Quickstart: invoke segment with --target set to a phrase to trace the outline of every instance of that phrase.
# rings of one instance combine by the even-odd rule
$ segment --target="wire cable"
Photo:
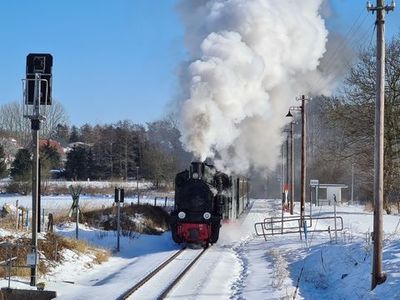
[[[342,40],[336,47],[333,51],[327,52],[329,56],[326,58],[326,62],[324,64],[324,69],[328,71],[332,69],[338,58],[339,53],[344,50],[346,44],[350,44],[350,48],[355,48],[360,42],[360,41],[364,40],[364,36],[359,34],[366,20],[369,15],[366,11],[361,11],[359,15],[353,23],[345,35]],[[336,81],[340,74],[336,74],[332,79],[328,80],[327,81],[322,73],[315,86],[319,86],[325,81],[326,81],[322,88],[318,88],[322,92],[329,85],[333,82]],[[351,65],[349,60],[344,56],[342,56],[341,60],[345,60],[345,64],[348,66]]]

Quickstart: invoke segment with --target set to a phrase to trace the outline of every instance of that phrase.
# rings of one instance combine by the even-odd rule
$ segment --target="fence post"
[[[19,200],[16,200],[16,229],[18,232],[19,222],[19,210],[18,208]]]
[[[20,225],[22,231],[24,228],[24,211],[25,210],[21,209],[21,220]]]
[[[168,206],[167,205],[167,197],[165,197],[165,202],[164,207]]]
[[[274,230],[273,223],[273,219],[271,216],[270,220],[272,232],[272,235],[274,235]]]
[[[304,236],[307,243],[307,221],[304,221]]]
[[[29,224],[29,211],[27,208],[26,213],[26,218],[25,222],[26,222],[25,226],[28,230]]]
[[[281,219],[281,234],[283,234],[283,226],[284,210],[284,205],[286,201],[285,200],[285,192],[283,192],[282,195],[282,204]]]
[[[336,214],[336,196],[335,194],[333,195],[334,201],[334,219],[335,235],[335,242],[337,245],[337,229]]]
[[[154,199],[154,206],[156,206],[157,198],[156,196]]]
[[[331,231],[330,226],[328,226],[328,231],[330,239],[330,244],[332,242]]]
[[[302,240],[302,227],[301,224],[302,226],[301,222],[302,224],[301,220],[298,220],[299,232],[300,236],[300,240]]]
[[[52,234],[53,230],[53,222],[54,224],[53,214],[51,213],[48,214],[48,219],[47,232],[51,232]]]

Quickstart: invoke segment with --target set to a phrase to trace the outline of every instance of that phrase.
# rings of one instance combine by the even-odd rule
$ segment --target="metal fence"
[[[325,232],[335,232],[343,230],[343,219],[341,216],[331,217],[330,216],[324,217],[318,217],[304,216],[303,220],[298,216],[290,216],[286,217],[275,217],[265,218],[263,222],[259,222],[254,224],[255,234],[258,236],[263,236],[267,242],[267,236],[280,235],[286,234],[299,233],[301,238],[302,233]],[[321,224],[320,220],[329,221],[328,223],[325,222]],[[316,226],[319,221],[318,228],[317,230]]]

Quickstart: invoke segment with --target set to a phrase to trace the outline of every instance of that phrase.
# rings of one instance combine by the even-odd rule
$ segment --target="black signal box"
[[[31,105],[35,105],[35,78],[36,74],[40,74],[40,105],[51,105],[52,101],[51,90],[52,92],[52,74],[53,58],[51,54],[32,53],[27,56],[26,69],[26,104]]]
[[[122,188],[115,188],[115,197],[114,199],[116,203],[119,202],[123,203],[124,201],[124,189]]]

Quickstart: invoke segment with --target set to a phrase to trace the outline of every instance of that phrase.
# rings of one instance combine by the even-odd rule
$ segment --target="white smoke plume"
[[[184,89],[188,92],[187,100],[183,102],[181,126],[182,140],[185,147],[201,160],[209,158],[221,169],[243,174],[253,167],[257,169],[274,168],[278,158],[281,141],[281,128],[287,121],[285,115],[291,105],[298,105],[294,99],[300,95],[318,91],[318,82],[323,85],[317,68],[324,53],[328,33],[319,11],[323,0],[183,0],[179,7],[185,27],[185,40],[192,59],[187,71]]]

